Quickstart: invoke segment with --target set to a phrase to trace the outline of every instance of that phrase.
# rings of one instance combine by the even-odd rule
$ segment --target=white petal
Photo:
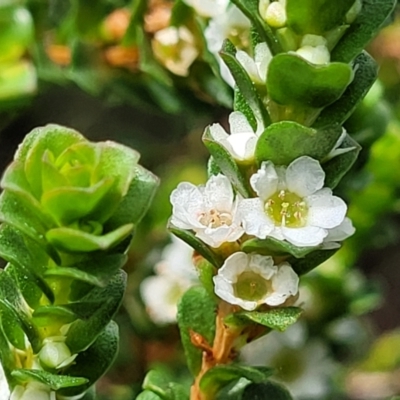
[[[303,156],[293,161],[288,167],[286,171],[286,182],[288,190],[296,194],[301,197],[304,197],[312,194],[323,187],[325,176],[325,174],[319,162],[307,156]]]
[[[203,227],[198,221],[198,215],[205,210],[203,200],[203,196],[200,190],[194,185],[188,182],[184,182],[179,184],[177,188],[172,192],[170,198],[173,208],[173,214],[171,218],[171,223],[177,227],[183,229],[191,229],[195,227]]]
[[[270,280],[274,275],[277,271],[278,267],[274,263],[273,258],[269,256],[265,256],[257,254],[249,254],[250,259],[249,260],[248,269],[256,273],[265,279]]]
[[[243,235],[244,231],[242,227],[238,226],[229,226],[225,225],[217,228],[208,228],[196,230],[196,236],[204,242],[209,245],[215,248],[220,247],[223,243],[228,242],[233,242],[239,239]]]
[[[256,45],[255,50],[255,62],[257,66],[260,78],[261,78],[262,82],[265,82],[266,80],[267,75],[267,71],[269,64],[272,59],[272,55],[270,50],[267,44],[265,43],[260,43]]]
[[[221,141],[226,139],[230,136],[228,134],[220,124],[216,123],[214,124],[212,124],[209,128],[211,136],[215,141]]]
[[[253,235],[259,238],[264,239],[270,234],[274,227],[273,223],[266,215],[264,211],[264,203],[258,198],[254,198],[250,199],[244,199],[240,204],[240,212],[243,217],[243,227],[246,234]]]
[[[274,166],[272,162],[263,162],[261,167],[256,174],[253,174],[250,179],[250,184],[254,190],[262,200],[266,200],[273,195],[277,191],[279,179],[278,180],[278,175]]]
[[[346,217],[340,225],[332,229],[330,229],[329,228],[327,238],[326,236],[325,241],[329,242],[334,241],[332,242],[342,241],[353,235],[355,231],[355,229],[350,219]]]
[[[239,275],[247,269],[249,261],[249,257],[246,253],[242,252],[236,252],[230,256],[226,259],[223,265],[218,271],[218,275],[222,276],[225,280],[231,283],[235,283],[237,280],[237,276]]]
[[[219,15],[225,12],[226,8],[229,3],[229,0],[184,0],[184,2],[194,8],[197,13],[201,16],[206,17],[214,17]]]
[[[283,235],[287,241],[297,246],[302,247],[316,246],[322,243],[324,239],[327,235],[327,230],[325,229],[313,226],[308,226],[301,228],[294,228],[280,227]]]
[[[248,74],[251,80],[255,83],[262,83],[261,79],[258,72],[258,69],[253,59],[245,52],[241,50],[238,50],[236,54],[236,58],[246,71]]]
[[[287,298],[292,295],[296,295],[298,291],[299,277],[288,263],[282,263],[278,268],[278,270],[272,280],[272,284],[274,292],[286,295]]]
[[[252,160],[254,157],[255,150],[257,142],[257,136],[252,132],[244,132],[242,133],[231,134],[226,140],[229,144],[231,151],[232,156],[236,159],[240,161],[248,160]],[[228,150],[230,149],[226,146]]]
[[[334,228],[340,225],[343,221],[346,215],[347,207],[343,200],[338,197],[334,196],[329,188],[324,188],[312,195],[305,198],[305,200],[309,208],[307,218],[307,224],[310,225],[329,229],[330,228]]]
[[[231,134],[246,133],[254,133],[247,119],[243,113],[237,111],[233,111],[229,116],[229,122],[230,126]]]
[[[230,182],[228,178],[221,174],[219,174],[211,177],[207,182],[204,191],[204,196],[205,206],[209,209],[215,209],[219,211],[231,212],[234,199],[234,195],[232,187]]]

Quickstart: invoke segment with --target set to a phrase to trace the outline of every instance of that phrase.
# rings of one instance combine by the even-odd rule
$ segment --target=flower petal
[[[325,173],[317,160],[307,156],[303,156],[293,161],[288,167],[286,171],[286,182],[288,190],[296,194],[301,197],[309,196],[323,187],[325,177]]]
[[[211,177],[207,182],[203,193],[204,197],[204,202],[207,209],[215,209],[221,211],[231,212],[234,199],[234,195],[232,187],[230,182],[228,178],[221,174]]]
[[[328,188],[323,188],[313,195],[306,197],[306,201],[309,208],[307,218],[307,224],[323,228],[334,228],[340,225],[344,220],[347,209],[347,207],[343,200],[338,197],[332,195],[332,191]]]
[[[245,199],[241,201],[239,208],[240,213],[243,217],[243,221],[242,223],[245,233],[255,236],[264,240],[270,233],[273,230],[274,226],[273,222],[268,218],[264,212],[264,204],[261,199],[257,198],[251,199]]]
[[[325,242],[335,242],[342,241],[353,235],[355,231],[355,229],[350,219],[346,217],[340,225],[332,229],[328,229],[328,234],[324,241]]]
[[[250,181],[251,185],[254,190],[262,200],[266,200],[270,197],[277,191],[279,180],[278,175],[274,166],[273,163],[269,162],[263,162],[261,168],[257,172],[251,176]]]
[[[316,246],[322,243],[324,239],[327,235],[327,230],[325,229],[313,226],[307,226],[300,228],[293,228],[281,227],[281,231],[285,239],[289,242],[297,246],[301,247]]]
[[[229,122],[230,126],[231,134],[246,133],[252,133],[254,134],[253,130],[244,114],[238,111],[233,111],[229,116]]]

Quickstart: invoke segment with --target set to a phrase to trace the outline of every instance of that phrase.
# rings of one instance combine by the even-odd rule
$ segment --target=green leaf
[[[18,349],[22,350],[26,350],[25,337],[24,332],[19,324],[18,318],[16,320],[13,312],[6,308],[4,308],[1,313],[1,325],[4,333],[11,344]]]
[[[294,54],[278,54],[272,59],[268,69],[267,78],[267,88],[270,98],[277,103],[283,105],[291,105],[300,107],[323,108],[340,98],[353,78],[353,71],[350,65],[342,63],[331,63],[327,65],[313,65],[299,56]]]
[[[177,228],[170,223],[168,226],[169,231],[179,238],[185,242],[190,246],[208,261],[217,268],[221,266],[224,260],[217,254],[207,245],[197,238],[193,232],[188,230],[185,230]]]
[[[213,277],[214,277],[216,273],[216,269],[214,265],[205,259],[204,258],[199,261],[196,261],[196,268],[198,275],[199,280],[203,286],[208,292],[211,296],[215,296],[214,290],[214,286]]]
[[[244,242],[241,247],[242,251],[246,253],[250,253],[254,252],[259,253],[265,255],[280,256],[290,254],[297,258],[302,258],[319,247],[298,247],[286,241],[282,241],[271,237],[267,237],[266,239],[250,239]]]
[[[244,378],[240,378],[240,379],[227,385],[218,392],[215,398],[215,400],[242,400],[242,396],[245,388],[251,383],[250,381]]]
[[[39,327],[44,327],[49,326],[53,324],[61,324],[60,325],[68,324],[76,320],[77,317],[75,313],[65,307],[57,305],[57,306],[52,305],[48,306],[41,306],[37,308],[34,312],[32,316],[34,320],[35,325]]]
[[[153,392],[148,390],[146,390],[142,392],[136,397],[136,400],[162,400],[162,398]]]
[[[281,52],[280,46],[277,40],[268,24],[262,19],[258,9],[259,1],[257,0],[232,0],[232,3],[236,5],[250,20],[256,29],[258,34],[262,39],[262,41],[266,42],[274,55],[275,54]]]
[[[171,382],[170,377],[164,374],[163,372],[155,370],[150,370],[147,374],[144,380],[143,385],[143,389],[151,391],[164,400],[189,400],[189,395],[188,391],[183,387],[184,386],[174,382]]]
[[[110,219],[110,220],[105,223],[105,230],[113,230],[123,225],[131,223],[137,225],[147,211],[152,201],[159,183],[159,179],[149,171],[139,165],[134,168],[134,176],[126,194]]]
[[[257,121],[257,124],[261,124],[266,127],[271,121],[264,105],[254,85],[245,69],[236,58],[236,48],[227,38],[223,44],[220,55],[232,74],[235,80],[237,86],[253,113]]]
[[[245,115],[246,118],[255,133],[256,129],[257,131],[257,122],[253,112],[250,107],[245,98],[237,86],[234,89],[234,105],[233,107],[234,111],[238,111]]]
[[[367,93],[377,78],[377,65],[374,59],[367,53],[363,52],[357,56],[353,63],[354,73],[354,79],[340,98],[335,102],[327,107],[322,111],[313,125],[313,127],[321,127],[333,124],[343,125],[343,124],[350,116]]]
[[[98,254],[94,253],[89,257],[77,263],[72,264],[65,267],[59,267],[46,270],[46,277],[57,276],[76,279],[100,287],[105,287],[111,279],[127,261],[127,256],[123,254],[109,254],[105,255],[101,252]]]
[[[332,189],[335,188],[342,178],[349,170],[356,160],[361,149],[357,142],[348,135],[347,135],[338,149],[338,150],[342,150],[347,151],[342,154],[337,155],[321,165],[326,174],[324,186]]]
[[[249,384],[245,389],[241,400],[294,400],[290,394],[286,388],[279,384],[274,382],[268,381],[268,382]]]
[[[244,197],[250,197],[251,190],[249,184],[241,170],[228,150],[222,145],[213,138],[209,127],[207,127],[205,131],[202,139],[204,144],[212,156],[214,161],[220,169],[228,178],[237,191]]]
[[[79,354],[72,365],[65,370],[65,374],[71,377],[81,377],[85,378],[89,381],[84,385],[82,387],[63,389],[58,392],[61,396],[75,396],[80,394],[91,386],[106,373],[112,364],[117,354],[119,337],[118,328],[117,324],[115,322],[111,321],[103,331],[99,335],[94,343],[87,349]]]
[[[310,34],[321,35],[341,25],[345,22],[345,16],[354,3],[354,0],[337,0],[333,2],[330,0],[287,0],[286,6],[287,20],[287,25],[300,35]]]
[[[82,303],[89,302],[99,302],[99,307],[87,320],[78,320],[72,323],[69,329],[66,343],[72,353],[77,353],[85,349],[93,343],[101,332],[114,316],[118,309],[122,301],[126,284],[126,275],[124,271],[120,271],[109,283],[106,288],[95,288],[80,300]]]
[[[72,253],[89,252],[100,250],[104,251],[116,246],[129,236],[132,232],[133,228],[133,224],[128,224],[122,226],[119,228],[100,236],[88,233],[75,229],[64,227],[56,228],[49,230],[46,234],[46,238],[48,242],[59,250]]]
[[[191,338],[191,333],[196,333],[202,336],[208,343],[211,347],[215,334],[216,304],[213,297],[210,296],[205,288],[201,287],[192,287],[182,297],[178,305],[178,325],[180,330],[182,343],[184,348],[188,366],[193,375],[196,376],[200,370],[203,351],[192,343]]]
[[[44,384],[52,390],[56,391],[63,388],[75,387],[76,386],[81,386],[88,382],[86,378],[61,375],[56,375],[43,370],[31,369],[16,369],[10,374],[15,378],[22,383],[33,381],[39,382]]]
[[[338,249],[333,249],[329,250],[317,250],[307,255],[303,258],[299,259],[292,259],[289,261],[294,271],[299,275],[303,275],[309,272],[324,262],[328,259],[334,254],[335,254]]]
[[[257,142],[255,153],[255,157],[258,164],[264,161],[271,161],[276,165],[288,165],[296,159],[302,156],[309,156],[315,159],[320,160],[327,156],[333,148],[340,136],[342,132],[341,126],[333,126],[318,130],[304,126],[292,121],[283,121],[272,124],[262,133]]]
[[[241,312],[233,314],[234,317],[247,321],[251,321],[256,323],[267,327],[273,329],[280,331],[285,331],[288,327],[296,322],[302,313],[302,309],[295,307],[285,307],[283,308],[275,308],[265,312],[257,311]]]
[[[172,10],[171,14],[170,25],[173,26],[177,27],[181,26],[187,22],[193,15],[193,11],[192,7],[188,6],[183,0],[178,0],[174,1]]]
[[[255,383],[259,383],[264,381],[273,374],[273,369],[266,367],[252,367],[236,365],[218,365],[208,370],[202,377],[200,381],[200,389],[209,396],[214,396],[218,391],[231,382],[243,378]]]
[[[384,24],[387,18],[393,10],[396,4],[396,0],[362,0],[362,9],[355,21],[354,21],[331,53],[331,59],[334,61],[346,62],[347,63],[354,59],[366,46],[370,41],[379,31]],[[337,4],[332,2],[332,5]]]

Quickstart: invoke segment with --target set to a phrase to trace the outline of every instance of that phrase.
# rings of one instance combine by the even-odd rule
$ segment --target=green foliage
[[[340,98],[353,79],[353,71],[350,65],[343,63],[332,63],[325,65],[313,65],[299,56],[294,54],[279,54],[272,59],[268,69],[267,78],[267,88],[269,97],[277,103],[283,105],[291,105],[300,109],[307,108],[319,109],[327,106]]]
[[[253,384],[250,385],[245,388],[242,398],[242,400],[268,400],[272,399],[277,400],[293,400],[289,392],[281,385],[277,383],[269,381],[269,382]]]
[[[189,395],[187,390],[181,385],[171,381],[164,373],[154,370],[150,370],[147,374],[144,380],[143,385],[143,389],[145,389],[145,394],[149,391],[157,395],[159,399],[166,400],[189,400]],[[146,395],[142,393],[143,399],[147,399]],[[153,397],[149,396],[149,400]]]
[[[195,334],[199,334],[211,347],[213,342],[215,333],[216,303],[213,297],[211,297],[207,290],[201,287],[191,287],[183,296],[178,306],[178,323],[181,334],[181,338],[189,368],[192,374],[196,376],[200,369],[203,351],[198,347],[192,343],[191,335]]]
[[[257,142],[255,153],[255,157],[258,164],[268,160],[272,162],[276,165],[288,165],[296,159],[302,156],[309,156],[318,160],[323,160],[333,148],[342,133],[342,128],[339,126],[334,126],[318,130],[306,127],[293,121],[283,121],[272,124],[262,133]]]

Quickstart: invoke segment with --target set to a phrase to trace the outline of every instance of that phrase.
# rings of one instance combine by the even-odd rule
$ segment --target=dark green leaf
[[[259,35],[263,41],[267,43],[273,54],[279,53],[281,50],[280,46],[277,40],[268,24],[262,19],[258,9],[259,0],[232,0],[232,3],[236,5],[250,20],[256,29]]]
[[[284,121],[271,124],[258,139],[255,151],[255,158],[259,165],[264,161],[271,161],[277,165],[288,165],[296,159],[302,156],[309,156],[315,159],[320,160],[327,156],[334,146],[342,133],[342,128],[339,126],[333,126],[318,130],[304,126],[292,121]]]
[[[335,188],[342,178],[349,170],[356,160],[361,149],[357,142],[355,142],[348,134],[339,148],[339,150],[344,149],[350,149],[346,152],[338,155],[334,157],[321,165],[324,170],[326,175],[324,184],[326,187]]]
[[[254,252],[259,253],[265,255],[280,256],[290,254],[297,258],[302,258],[319,247],[298,247],[286,241],[281,241],[271,237],[269,237],[265,239],[251,239],[246,241],[242,244],[241,249],[246,253],[250,253]]]
[[[219,391],[215,398],[215,400],[242,400],[242,397],[245,387],[252,383],[250,381],[244,378],[240,378],[240,379],[227,385]]]
[[[209,396],[213,397],[219,390],[231,382],[243,378],[255,383],[259,383],[264,381],[273,374],[273,369],[266,367],[252,367],[236,365],[218,365],[207,371],[200,380],[200,389]]]
[[[6,308],[4,308],[1,313],[1,323],[3,331],[6,336],[8,340],[12,345],[18,349],[22,350],[26,350],[25,337],[24,332],[19,324],[18,318],[16,320],[13,312]]]
[[[287,25],[300,35],[310,34],[321,35],[341,25],[345,22],[345,16],[353,4],[355,0],[338,0],[334,1],[328,0],[287,0],[286,6],[287,18]]]
[[[56,375],[43,370],[31,369],[16,369],[11,373],[16,379],[22,383],[32,381],[43,383],[51,389],[56,391],[62,388],[68,388],[70,387],[81,386],[88,382],[86,378],[61,375]]]
[[[220,52],[220,56],[228,67],[234,78],[237,86],[253,113],[257,121],[257,124],[263,124],[263,126],[267,126],[271,121],[264,105],[255,87],[248,74],[244,68],[235,57],[236,53],[236,49],[232,43],[227,39],[224,43]]]
[[[251,321],[256,323],[267,327],[273,329],[280,331],[285,331],[288,327],[296,322],[302,313],[302,309],[295,307],[285,307],[283,308],[275,308],[265,312],[257,311],[242,312],[234,314],[234,317],[248,321]]]
[[[267,88],[270,98],[277,103],[283,105],[292,105],[302,107],[307,107],[316,109],[325,107],[340,98],[353,78],[353,71],[350,65],[342,63],[331,63],[327,65],[313,65],[299,56],[294,54],[279,54],[274,57],[269,65],[267,76]]]
[[[357,106],[367,93],[377,78],[377,64],[369,54],[364,52],[357,56],[353,63],[354,71],[355,71],[353,80],[341,97],[335,102],[323,110],[313,125],[315,127],[322,127],[331,124],[335,124],[342,125],[349,117],[353,112]]]
[[[333,50],[331,54],[331,59],[334,61],[346,62],[347,63],[354,59],[365,47],[381,28],[384,24],[387,18],[393,10],[396,4],[396,0],[362,0],[362,10],[356,19]],[[332,6],[337,3],[332,2]]]
[[[256,132],[257,126],[257,122],[255,118],[254,114],[246,100],[237,86],[236,86],[234,90],[234,111],[238,111],[244,114],[254,132]]]
[[[220,267],[223,262],[222,258],[217,254],[208,246],[195,236],[195,234],[190,231],[177,228],[170,224],[168,228],[174,235],[181,239],[188,244],[196,251],[213,265],[216,267]]]
[[[78,320],[70,325],[66,342],[72,353],[76,353],[85,349],[93,343],[101,332],[114,316],[121,304],[126,284],[126,275],[124,271],[120,271],[109,283],[106,288],[94,288],[89,294],[80,300],[84,303],[87,302],[100,302],[99,308],[86,320]]]
[[[249,184],[244,175],[228,150],[222,145],[214,140],[212,136],[211,131],[209,127],[207,127],[204,133],[203,137],[203,141],[208,150],[212,156],[215,162],[223,173],[223,174],[227,176],[230,181],[237,191],[244,197],[249,197],[249,193],[251,193],[251,188],[250,190]]]
[[[206,289],[201,287],[192,287],[182,297],[178,305],[178,313],[177,317],[183,345],[189,369],[195,377],[200,370],[203,351],[192,343],[191,338],[191,333],[196,333],[202,336],[207,343],[211,346],[213,342],[215,333],[216,305],[214,298],[210,296]]]
[[[67,308],[58,305],[56,306],[50,305],[52,306],[41,306],[37,308],[34,312],[32,316],[34,320],[35,325],[39,327],[44,327],[49,326],[53,324],[58,324],[62,325],[71,323],[77,318],[76,314]]]
[[[189,395],[188,391],[181,385],[177,383],[171,381],[170,377],[160,371],[154,370],[150,370],[147,374],[144,380],[143,385],[143,389],[148,390],[156,394],[160,398],[164,400],[189,400]]]
[[[269,381],[269,382],[251,384],[246,387],[243,394],[242,400],[293,400],[293,399],[289,392],[281,385],[277,383]]]
[[[105,374],[112,364],[118,351],[118,339],[119,341],[118,327],[115,322],[111,321],[103,331],[99,335],[94,343],[87,349],[79,354],[72,365],[65,370],[65,374],[72,377],[85,377],[89,382],[82,387],[63,389],[59,391],[59,394],[63,396],[74,396],[79,394],[86,390]]]
[[[321,264],[332,256],[338,249],[333,249],[331,250],[317,250],[307,255],[303,258],[299,259],[293,259],[289,261],[294,271],[299,275],[303,275],[309,272]]]
[[[221,170],[219,167],[212,156],[210,156],[208,162],[207,167],[207,171],[208,177],[214,176],[219,174],[223,172]]]

